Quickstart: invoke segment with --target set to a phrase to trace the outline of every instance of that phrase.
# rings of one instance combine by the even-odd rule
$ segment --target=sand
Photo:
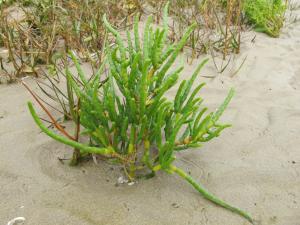
[[[300,22],[285,27],[279,39],[270,38],[263,34],[249,32],[244,35],[242,52],[223,74],[217,74],[212,62],[203,70],[203,75],[216,76],[213,80],[202,77],[198,82],[206,81],[207,85],[202,92],[207,106],[215,109],[232,86],[236,89],[236,95],[222,119],[232,123],[233,127],[224,131],[220,137],[208,143],[198,150],[179,153],[176,164],[191,173],[193,177],[219,197],[250,212],[260,225],[300,225],[300,219],[300,44]],[[177,176],[160,173],[153,179],[140,181],[133,186],[123,185],[116,186],[117,179],[123,175],[119,168],[100,161],[98,165],[91,162],[86,162],[77,167],[70,167],[60,162],[57,157],[70,157],[70,148],[54,141],[39,131],[28,112],[26,102],[31,98],[26,90],[19,84],[0,85],[0,224],[6,224],[11,219],[21,216],[27,218],[24,224],[33,225],[216,225],[245,225],[249,223],[242,218],[212,204],[203,198],[188,184]],[[200,59],[184,69],[183,76],[189,76]],[[246,56],[247,59],[238,74],[232,76]],[[29,84],[34,88],[34,82],[28,80]],[[173,96],[175,91],[170,91],[169,96]],[[300,10],[293,12],[300,15]]]

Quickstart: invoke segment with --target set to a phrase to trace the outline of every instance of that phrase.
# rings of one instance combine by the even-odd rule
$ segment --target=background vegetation
[[[106,13],[112,24],[122,30],[133,25],[133,16],[139,14],[141,18],[152,14],[156,23],[160,23],[162,16],[162,7],[168,2],[164,0],[121,0],[117,1],[71,0],[67,1],[57,0],[26,0],[20,1],[8,0],[0,2],[0,45],[8,51],[8,57],[0,56],[1,66],[0,76],[6,76],[10,82],[19,77],[29,74],[37,76],[41,73],[41,68],[49,68],[51,73],[56,73],[57,61],[61,59],[67,60],[66,53],[70,50],[83,61],[89,62],[92,68],[96,68],[102,60],[103,44],[106,38],[106,32],[101,18]],[[203,53],[208,53],[214,56],[220,54],[225,61],[227,55],[240,53],[241,32],[246,29],[248,23],[253,25],[257,31],[264,32],[273,37],[278,37],[284,22],[284,15],[287,3],[280,0],[257,0],[253,1],[243,0],[204,0],[200,1],[196,0],[189,1],[179,0],[172,0],[170,4],[170,19],[169,26],[171,31],[168,37],[171,42],[181,40],[185,28],[195,21],[197,25],[188,40],[185,47],[190,49],[189,59],[191,60]],[[227,67],[219,68],[220,73]]]

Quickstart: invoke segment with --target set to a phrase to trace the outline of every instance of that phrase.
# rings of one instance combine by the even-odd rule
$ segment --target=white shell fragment
[[[13,219],[8,222],[7,225],[14,225],[24,222],[26,219],[23,217],[17,217]]]
[[[128,180],[122,176],[118,178],[117,183],[120,184],[128,183]]]
[[[135,182],[130,182],[129,181],[128,186],[131,186],[135,184]]]

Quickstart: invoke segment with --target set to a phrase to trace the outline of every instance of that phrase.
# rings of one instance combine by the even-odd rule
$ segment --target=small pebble
[[[179,208],[180,206],[176,203],[172,203],[172,206],[175,208]]]

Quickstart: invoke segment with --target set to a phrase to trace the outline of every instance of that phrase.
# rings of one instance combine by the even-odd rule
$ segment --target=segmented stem
[[[92,153],[104,155],[109,155],[114,154],[116,153],[112,150],[114,149],[106,148],[101,148],[88,146],[83,144],[64,137],[57,134],[47,128],[42,122],[36,113],[31,102],[28,102],[28,107],[33,118],[36,123],[40,128],[43,132],[44,132],[49,136],[57,141],[78,149],[82,152],[88,153]]]
[[[192,177],[179,168],[176,167],[172,165],[170,166],[170,170],[174,172],[187,181],[205,198],[220,206],[225,208],[226,209],[238,214],[246,219],[251,223],[253,224],[253,220],[249,214],[240,209],[230,205],[222,200],[218,198],[209,192],[192,178]]]

